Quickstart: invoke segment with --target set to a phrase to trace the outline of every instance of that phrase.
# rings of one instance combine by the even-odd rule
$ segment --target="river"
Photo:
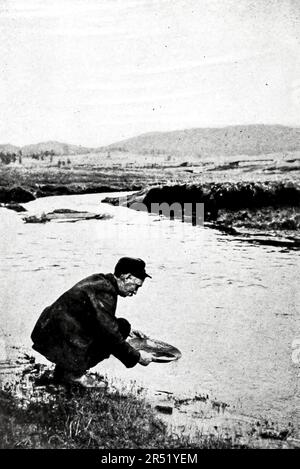
[[[0,351],[3,361],[18,347],[24,347],[42,361],[31,349],[30,333],[41,311],[67,289],[82,278],[96,272],[111,272],[118,258],[124,256],[141,257],[147,262],[147,269],[153,278],[147,279],[136,297],[118,299],[117,316],[126,317],[134,327],[153,337],[169,342],[181,350],[183,356],[179,361],[167,364],[152,363],[147,368],[138,365],[132,369],[127,369],[113,357],[102,363],[95,370],[130,381],[134,380],[146,386],[171,392],[193,394],[207,390],[211,395],[243,413],[256,418],[266,417],[275,421],[299,425],[300,407],[300,368],[294,348],[300,341],[299,314],[299,253],[280,248],[248,244],[210,229],[169,220],[124,208],[100,203],[108,194],[85,195],[42,198],[24,205],[30,213],[36,214],[59,208],[65,208],[111,214],[113,218],[106,220],[90,220],[68,223],[54,221],[44,224],[24,224],[21,214],[0,208],[1,236],[0,254],[1,258],[0,281],[1,330]]]

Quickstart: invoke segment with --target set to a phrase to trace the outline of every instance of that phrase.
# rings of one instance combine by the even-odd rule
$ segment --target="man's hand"
[[[140,351],[140,356],[139,363],[144,366],[146,366],[150,364],[153,360],[152,354],[144,351]]]
[[[147,335],[138,330],[131,330],[130,335],[130,337],[135,338],[137,337],[141,339],[146,339],[148,338]]]

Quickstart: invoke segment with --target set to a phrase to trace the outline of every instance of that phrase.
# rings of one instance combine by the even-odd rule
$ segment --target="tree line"
[[[14,163],[18,160],[19,163],[22,164],[22,159],[23,155],[21,150],[17,151],[19,152],[8,152],[0,151],[0,162],[3,164],[7,164]],[[26,155],[27,157],[38,160],[42,160],[42,161],[46,158],[50,158],[50,162],[52,162],[55,155],[55,151],[53,150],[44,150],[46,151],[35,152],[27,154]]]

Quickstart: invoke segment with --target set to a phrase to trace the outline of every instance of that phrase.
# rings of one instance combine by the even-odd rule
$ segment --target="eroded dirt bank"
[[[286,181],[267,181],[265,182],[226,182],[195,184],[189,185],[185,184],[161,186],[145,189],[130,196],[115,198],[108,197],[102,201],[115,205],[123,205],[138,210],[145,208],[148,212],[164,214],[163,203],[174,209],[172,214],[176,219],[176,203],[181,207],[179,214],[183,221],[189,221],[196,225],[206,222],[209,227],[214,228],[235,236],[241,236],[247,241],[257,240],[257,242],[292,247],[300,247],[300,186],[298,182]],[[197,211],[197,204],[204,204],[202,213]]]

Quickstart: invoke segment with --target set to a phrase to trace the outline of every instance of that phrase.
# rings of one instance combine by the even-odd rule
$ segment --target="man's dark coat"
[[[36,324],[32,333],[33,348],[60,367],[77,372],[83,372],[112,354],[122,362],[128,368],[135,366],[139,360],[141,354],[127,343],[121,330],[115,314],[117,304],[118,288],[117,282],[113,274],[94,274],[82,280],[61,296],[50,306],[43,311]],[[129,330],[131,325],[127,322]]]

